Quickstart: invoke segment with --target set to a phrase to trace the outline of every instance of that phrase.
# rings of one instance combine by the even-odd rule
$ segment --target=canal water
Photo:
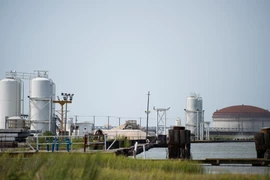
[[[231,142],[227,143],[192,143],[191,148],[192,160],[199,160],[207,158],[256,158],[256,151],[254,142]],[[205,164],[204,167],[206,173],[210,173],[214,174],[219,173],[225,173],[258,174],[270,174],[270,167],[255,166],[249,165],[226,165],[214,166]],[[146,159],[166,159],[167,155],[167,148],[153,148],[146,152]],[[137,154],[137,158],[144,158],[144,154],[142,153],[138,155]]]

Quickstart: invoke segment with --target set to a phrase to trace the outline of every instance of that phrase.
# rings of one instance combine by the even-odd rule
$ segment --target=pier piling
[[[168,152],[169,159],[175,159],[179,158],[184,159],[190,159],[190,132],[189,130],[185,130],[185,127],[179,126],[174,126],[173,129],[169,129],[169,133]]]

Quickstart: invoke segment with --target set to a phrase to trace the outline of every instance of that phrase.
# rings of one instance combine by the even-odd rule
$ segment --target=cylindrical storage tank
[[[201,97],[196,95],[194,96],[189,96],[187,99],[186,118],[186,129],[190,130],[191,134],[194,134],[197,139],[199,139],[201,133],[203,133],[203,127],[200,130],[200,125],[203,121],[203,101]],[[201,131],[202,129],[202,132],[199,131]]]
[[[187,96],[187,110],[193,111],[197,111],[197,97],[193,96],[189,96],[188,98]]]
[[[189,96],[187,99],[186,117],[186,123],[187,129],[191,131],[191,133],[195,134],[195,132],[197,124],[197,97],[193,96]]]
[[[31,130],[38,130],[42,132],[48,131],[49,129],[49,120],[51,115],[50,108],[51,107],[50,102],[53,90],[53,83],[50,79],[46,78],[38,77],[31,80],[31,95],[30,99],[31,99],[30,105],[31,111],[30,117],[31,125]]]
[[[175,122],[175,126],[181,126],[181,120],[176,120]]]
[[[7,78],[0,81],[0,129],[6,129],[6,117],[17,116],[21,116],[21,85],[20,81],[13,78]]]

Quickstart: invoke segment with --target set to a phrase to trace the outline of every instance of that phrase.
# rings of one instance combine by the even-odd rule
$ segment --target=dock
[[[201,164],[209,164],[214,166],[225,165],[235,165],[237,164],[241,165],[242,164],[256,166],[269,166],[270,164],[270,159],[258,158],[208,158],[200,160],[196,160],[172,159],[148,159],[146,160],[159,161],[192,161],[197,162]],[[4,154],[8,154],[9,157],[15,157],[19,156],[23,158],[27,158],[32,156],[37,153],[52,153],[50,152],[45,152],[47,151],[41,152],[30,151],[28,152],[2,152],[1,151],[0,156]],[[130,148],[121,148],[119,149],[106,151],[102,151],[102,152],[106,153],[114,153],[117,155],[126,155],[131,156],[133,155]],[[65,151],[60,151],[58,152],[53,152],[56,153],[69,153]],[[84,152],[80,152],[78,153],[82,153]],[[143,160],[145,159],[141,159],[139,160]],[[77,153],[79,152],[74,152]]]
[[[253,166],[268,166],[270,163],[270,159],[256,158],[207,158],[203,160],[193,160],[203,164],[209,164],[218,166],[222,164],[249,164]]]

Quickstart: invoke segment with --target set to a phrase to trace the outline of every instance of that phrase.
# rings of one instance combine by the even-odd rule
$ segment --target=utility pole
[[[149,103],[150,91],[149,90],[147,96],[148,94],[147,106],[147,111],[144,112],[147,114],[146,125],[146,136],[148,136],[148,127],[149,113],[150,113],[149,108]]]
[[[108,125],[107,129],[109,130],[109,124],[110,116],[108,116]]]
[[[94,129],[95,131],[95,116],[93,116],[93,119]]]

